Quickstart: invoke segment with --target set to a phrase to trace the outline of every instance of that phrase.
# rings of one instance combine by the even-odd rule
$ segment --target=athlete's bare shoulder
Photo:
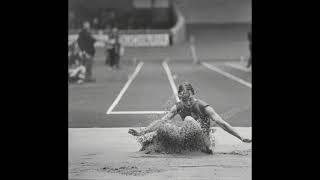
[[[196,99],[199,104],[204,106],[208,106],[210,105],[206,102],[200,99]]]

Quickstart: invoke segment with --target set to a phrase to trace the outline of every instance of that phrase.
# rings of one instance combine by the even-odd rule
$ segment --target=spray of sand
[[[214,146],[214,139],[213,132],[210,133],[209,137],[203,133],[199,123],[194,120],[189,120],[181,121],[181,119],[174,118],[172,121],[168,121],[161,124],[157,131],[146,134],[137,138],[137,141],[141,144],[142,148],[139,150],[149,153],[182,153],[188,151],[197,151],[205,149],[206,144],[210,143],[212,149]],[[175,97],[173,95],[166,103],[164,109],[167,111],[174,105],[175,101]],[[152,121],[159,119],[164,115],[150,115],[146,117],[152,122]]]

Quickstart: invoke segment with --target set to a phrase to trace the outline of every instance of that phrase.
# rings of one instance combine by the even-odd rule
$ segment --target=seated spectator
[[[69,59],[68,66],[69,64],[68,71],[68,81],[71,83],[75,83],[81,84],[84,82],[85,78],[86,69],[83,62],[82,53],[81,53],[77,44],[78,43],[74,43],[70,49],[71,52],[69,54]]]

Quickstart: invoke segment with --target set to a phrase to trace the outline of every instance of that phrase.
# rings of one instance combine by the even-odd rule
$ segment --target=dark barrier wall
[[[69,0],[69,29],[75,29],[80,28],[83,21],[90,21],[92,25],[95,19],[97,19],[97,29],[104,29],[108,26],[112,28],[116,26],[120,29],[167,29],[172,27],[174,23],[172,16],[172,11],[169,3],[165,4],[166,6],[156,3],[151,6],[136,6],[135,0]],[[147,1],[144,0],[143,3],[151,2],[151,0]],[[159,2],[164,2],[167,0],[163,0]]]
[[[92,23],[94,18],[97,18],[100,24],[102,23],[103,27],[98,28],[107,28],[104,26],[108,24],[114,27],[115,23],[114,21],[121,21],[118,25],[127,24],[127,20],[133,10],[133,5],[132,0],[68,0],[69,6],[69,28],[77,28],[81,27],[81,22],[85,21],[89,21]]]
[[[214,24],[247,23],[251,23],[252,19],[252,0],[178,0],[177,4],[183,15],[185,16],[187,24],[208,24],[206,23]]]
[[[102,8],[107,8],[121,10],[129,10],[133,8],[133,5],[132,0],[68,0],[69,4],[69,9],[78,8],[82,6],[83,7],[86,9],[98,9],[104,7]]]
[[[153,25],[154,28],[169,28],[173,26],[174,24],[174,18],[172,13],[172,9],[170,8],[154,8],[152,13]]]

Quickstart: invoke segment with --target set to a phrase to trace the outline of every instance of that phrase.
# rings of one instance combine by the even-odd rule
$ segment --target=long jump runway
[[[124,115],[134,117],[138,115],[161,114],[169,107],[168,104],[172,105],[175,101],[174,94],[178,85],[186,81],[190,82],[194,87],[196,91],[196,96],[210,104],[217,112],[223,118],[233,126],[244,127],[251,127],[251,88],[219,73],[211,70],[201,65],[193,65],[188,63],[172,62],[173,63],[168,63],[169,75],[165,68],[159,64],[148,63],[144,63],[132,82],[125,89],[125,91],[119,93],[120,97],[112,109],[113,110],[106,114],[117,115]],[[147,116],[141,117],[139,125],[147,126]],[[127,119],[122,120],[127,122]],[[231,73],[233,73],[231,68]]]
[[[137,65],[133,78],[129,84],[127,79],[116,86],[106,82],[104,86],[100,86],[93,89],[74,89],[68,93],[74,98],[69,99],[69,107],[73,109],[68,114],[73,117],[69,125],[70,128],[90,128],[95,127],[99,128],[108,127],[136,127],[148,125],[152,119],[150,115],[155,114],[160,115],[177,100],[174,94],[179,83],[186,81],[192,83],[196,91],[196,96],[210,104],[220,115],[223,118],[233,126],[243,127],[247,127],[251,126],[251,88],[210,69],[202,65],[195,65],[190,62],[178,62],[172,61],[167,63],[167,70],[164,68],[163,60],[156,62],[141,62],[139,69]],[[250,84],[251,74],[221,64],[207,62],[207,63],[242,79]],[[87,101],[91,103],[73,104],[78,101]],[[74,96],[81,93],[81,96]],[[82,96],[86,96],[84,100]]]
[[[130,83],[125,84],[118,96],[109,108],[107,113],[110,120],[110,116],[120,118],[118,121],[122,121],[121,127],[128,127],[147,126],[154,119],[150,119],[148,115],[153,114],[163,114],[177,99],[174,94],[178,85],[186,81],[192,83],[196,91],[196,96],[210,104],[217,112],[220,116],[233,126],[242,127],[251,127],[251,80],[251,74],[247,72],[242,72],[221,64],[211,63],[207,63],[228,74],[233,77],[230,77],[215,71],[203,65],[196,65],[189,63],[175,62],[174,61],[166,63],[167,68],[159,63],[141,63],[139,69]],[[238,82],[240,80],[246,83]]]

